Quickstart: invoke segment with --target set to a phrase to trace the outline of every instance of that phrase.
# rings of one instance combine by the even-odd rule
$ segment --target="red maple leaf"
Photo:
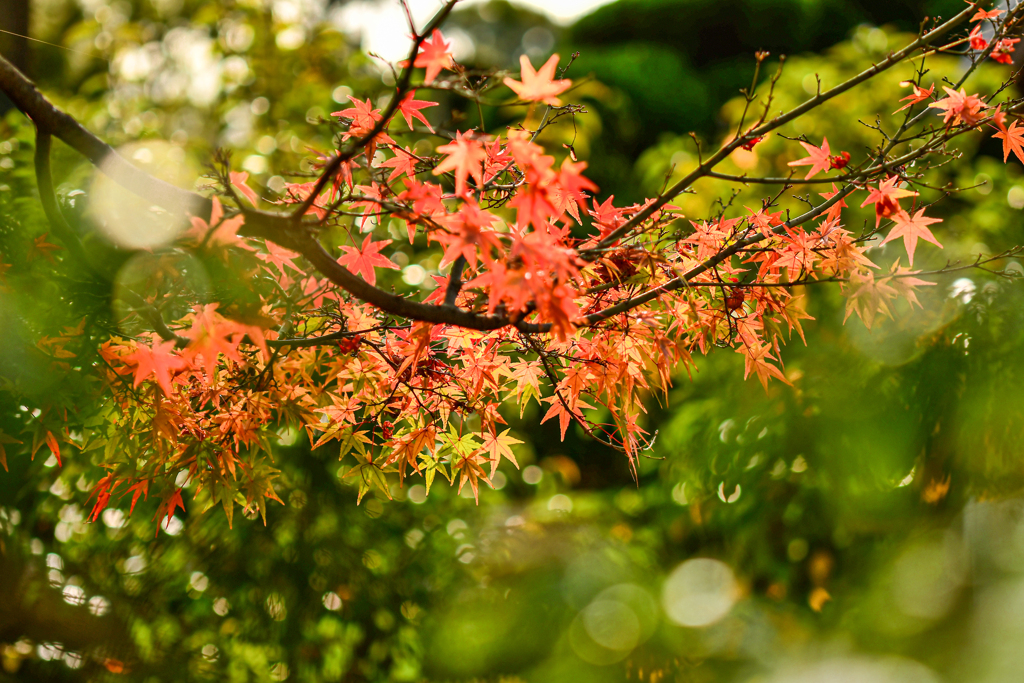
[[[1013,152],[1018,159],[1024,162],[1024,130],[1024,126],[1018,126],[1018,122],[1015,119],[1007,130],[996,132],[992,137],[1003,140],[1004,163],[1007,161],[1009,153]]]
[[[158,520],[161,527],[165,521],[169,521],[176,509],[180,507],[184,513],[185,510],[181,494],[182,488],[177,488],[161,502],[153,519]],[[157,532],[159,532],[159,525]]]
[[[135,484],[127,488],[123,495],[125,495],[129,492],[133,492],[132,500],[130,505],[129,516],[133,513],[134,508],[139,498],[148,499],[148,492],[149,480],[145,479],[139,481]]]
[[[369,98],[364,102],[352,96],[347,96],[354,106],[346,109],[331,113],[332,116],[350,119],[352,122],[351,127],[354,133],[356,131],[362,132],[372,130],[377,121],[381,120],[380,110],[373,108],[371,100]]]
[[[375,285],[376,281],[374,267],[388,268],[396,270],[400,268],[387,258],[379,253],[381,249],[390,244],[392,240],[385,240],[377,242],[371,242],[372,235],[368,234],[360,248],[345,246],[341,247],[346,253],[337,259],[338,263],[348,268],[355,274],[362,274],[363,278],[371,285]]]
[[[996,18],[1005,10],[998,9],[987,11],[979,8],[978,12],[969,20],[973,22]]]
[[[870,203],[874,203],[876,208],[876,229],[882,217],[888,217],[900,211],[898,200],[905,197],[916,196],[916,192],[896,187],[896,183],[900,180],[898,176],[892,176],[880,182],[878,188],[869,188],[869,195],[860,206],[863,207]]]
[[[279,270],[283,278],[286,274],[285,268],[286,266],[297,272],[302,273],[304,271],[293,263],[292,259],[301,255],[296,252],[292,251],[279,246],[272,241],[266,240],[265,245],[269,252],[268,254],[258,253],[256,255],[259,259],[267,263],[275,265]]]
[[[901,102],[907,101],[908,103],[894,112],[894,114],[904,110],[918,103],[931,97],[934,92],[934,82],[928,90],[921,88],[915,83],[911,81],[904,81],[899,84],[904,87],[911,86],[914,88],[912,94],[900,99]]]
[[[482,144],[477,140],[467,137],[460,131],[452,143],[437,147],[437,151],[449,155],[433,171],[434,176],[449,171],[455,171],[455,191],[457,195],[461,195],[465,192],[467,176],[472,176],[479,184],[483,184],[483,163],[487,158],[487,154]]]
[[[133,386],[138,387],[140,383],[152,375],[156,377],[158,383],[165,395],[170,395],[173,391],[171,380],[176,371],[187,366],[184,360],[172,352],[176,345],[174,341],[153,342],[152,348],[139,343],[135,351],[124,358],[127,364],[136,366]]]
[[[914,254],[918,238],[924,239],[942,248],[942,246],[927,227],[928,225],[941,222],[941,219],[924,217],[924,209],[920,209],[912,216],[905,211],[898,211],[893,218],[895,225],[882,243],[887,243],[902,236],[908,256],[909,263],[912,267]]]
[[[518,95],[519,99],[525,101],[540,101],[552,106],[558,106],[562,103],[556,96],[572,86],[571,80],[566,79],[554,80],[555,73],[559,60],[559,54],[553,54],[539,70],[535,70],[526,55],[520,55],[522,81],[517,81],[511,78],[505,78],[503,82]]]
[[[434,29],[430,39],[423,41],[420,47],[420,51],[415,60],[413,66],[426,69],[424,83],[428,84],[433,82],[442,69],[452,70],[454,65],[450,42],[445,41],[443,35],[438,29]]]
[[[943,90],[947,93],[947,97],[929,104],[929,108],[941,109],[945,112],[943,122],[948,126],[962,124],[972,126],[978,123],[982,117],[981,110],[989,107],[976,94],[968,96],[963,88],[958,92],[944,85]]]
[[[406,122],[409,128],[413,130],[413,118],[421,121],[433,134],[434,130],[428,121],[421,112],[422,109],[435,106],[438,106],[438,102],[414,100],[416,90],[412,90],[403,98],[398,107]]]
[[[831,167],[830,149],[827,138],[823,138],[823,143],[820,148],[806,142],[800,141],[800,143],[805,149],[808,152],[809,156],[788,163],[789,166],[799,166],[810,165],[811,167],[804,179],[806,180],[811,178],[819,172],[824,171],[828,171]]]
[[[397,147],[393,149],[396,156],[379,164],[380,166],[394,169],[388,177],[388,183],[392,182],[396,177],[404,173],[410,178],[414,178],[416,174],[416,166],[419,159],[412,151]]]
[[[974,50],[983,50],[988,46],[988,42],[982,35],[981,30],[982,30],[980,25],[975,27],[968,36],[970,48]]]

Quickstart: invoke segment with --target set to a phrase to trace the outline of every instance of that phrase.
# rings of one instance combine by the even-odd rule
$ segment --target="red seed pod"
[[[728,294],[725,299],[725,304],[728,311],[733,311],[738,309],[743,305],[745,298],[745,292],[743,287],[733,287],[729,289]]]
[[[337,342],[337,346],[342,353],[354,353],[358,348],[362,339],[358,335],[353,337],[342,339]]]
[[[851,156],[849,152],[844,151],[839,154],[829,158],[831,169],[841,169],[847,166],[850,160]]]
[[[741,148],[747,151],[751,151],[755,145],[761,142],[764,138],[764,136],[760,136],[745,142],[741,144]]]

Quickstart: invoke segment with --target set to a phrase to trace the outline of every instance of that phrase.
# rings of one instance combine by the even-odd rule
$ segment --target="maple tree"
[[[722,347],[743,355],[747,377],[788,383],[783,347],[807,318],[799,288],[834,282],[847,294],[847,317],[856,313],[867,327],[940,275],[967,268],[996,267],[1019,248],[927,272],[911,270],[919,240],[942,246],[932,233],[924,174],[964,134],[995,131],[1005,150],[1021,157],[1016,101],[1002,91],[967,94],[966,83],[979,64],[1012,55],[1024,7],[995,14],[972,2],[954,18],[931,24],[913,41],[857,76],[817,93],[788,112],[771,110],[776,75],[761,83],[759,71],[770,55],[757,53],[744,113],[735,131],[662,192],[641,203],[618,207],[589,180],[571,147],[545,146],[545,132],[586,114],[572,99],[572,81],[554,54],[538,70],[524,55],[519,74],[475,73],[457,64],[440,27],[457,2],[452,0],[422,30],[410,24],[413,46],[387,103],[350,96],[351,106],[331,113],[338,146],[315,154],[313,179],[289,184],[273,196],[254,189],[223,155],[216,158],[214,196],[182,190],[144,174],[48,101],[6,61],[0,61],[0,87],[36,124],[38,186],[51,231],[34,239],[29,258],[86,260],[85,247],[55,199],[49,165],[50,139],[59,137],[135,194],[189,221],[167,248],[153,252],[160,286],[119,292],[125,313],[115,334],[92,321],[41,337],[36,344],[58,370],[89,373],[104,411],[81,420],[71,405],[43,405],[33,419],[32,453],[45,445],[57,457],[94,455],[106,472],[91,491],[91,519],[120,496],[159,498],[155,519],[167,520],[185,503],[183,488],[209,505],[264,514],[269,500],[279,500],[272,448],[282,429],[304,430],[314,448],[333,447],[352,464],[346,476],[359,482],[359,500],[372,489],[390,497],[392,481],[421,476],[428,491],[438,476],[478,496],[504,460],[518,467],[502,408],[508,401],[543,405],[542,422],[555,421],[563,438],[573,423],[635,464],[654,443],[644,426],[645,404],[668,390],[673,377],[696,367],[693,357]],[[715,170],[738,150],[750,153],[767,137],[842,94],[914,60],[917,76],[876,146],[860,156],[797,137],[790,167],[811,166],[804,177],[734,176]],[[526,114],[500,134],[481,127],[436,131],[422,111],[439,103],[415,97],[432,87],[450,90],[480,105]],[[762,184],[783,188],[744,213],[724,199],[700,216],[686,216],[672,202],[704,179],[739,185]],[[247,287],[246,301],[182,295],[182,251],[216,264]],[[432,293],[421,299],[377,285],[387,270],[399,271],[404,239],[418,250],[439,249]],[[922,66],[930,55],[959,50],[972,64],[955,82],[943,80]],[[860,197],[875,210],[875,225],[858,234],[845,220],[846,200]],[[908,266],[876,264],[867,249],[903,237]],[[783,197],[788,188],[818,184],[832,188],[804,206]],[[28,435],[0,435],[0,444],[29,441]],[[984,24],[993,36],[989,41],[973,28]]]

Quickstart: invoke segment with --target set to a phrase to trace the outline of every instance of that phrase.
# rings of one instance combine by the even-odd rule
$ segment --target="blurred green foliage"
[[[270,508],[266,521],[187,511],[159,533],[144,500],[130,518],[126,499],[89,524],[87,493],[98,472],[68,452],[61,468],[43,449],[31,460],[31,444],[5,443],[10,473],[0,474],[0,680],[277,681],[395,680],[664,681],[1015,681],[1022,666],[1024,559],[1021,446],[1024,441],[1024,297],[1019,286],[970,271],[940,279],[921,304],[868,332],[857,320],[843,326],[844,299],[835,287],[808,291],[807,346],[796,340],[783,353],[792,387],[743,382],[739,355],[720,351],[700,360],[693,379],[682,376],[664,404],[652,396],[647,427],[659,435],[634,484],[621,457],[598,447],[574,427],[560,444],[553,424],[538,426],[537,405],[508,413],[522,470],[502,472],[478,505],[450,490],[395,489],[395,502],[370,497],[359,507],[344,464],[331,449],[311,450],[304,434],[284,432],[278,462],[286,506]],[[314,122],[348,94],[377,97],[390,91],[386,76],[321,14],[294,14],[256,2],[185,2],[38,3],[34,32],[80,52],[34,51],[34,68],[47,93],[114,145],[141,139],[167,140],[180,164],[202,168],[217,145],[229,148],[269,195],[279,174],[302,169],[308,146],[323,149],[329,138]],[[521,50],[546,40],[516,37],[538,27],[583,56],[572,74],[596,73],[576,94],[595,109],[575,126],[577,150],[602,177],[602,196],[656,191],[673,165],[677,174],[696,161],[690,128],[711,146],[738,122],[741,107],[726,72],[746,86],[752,49],[833,50],[790,58],[775,93],[781,109],[806,97],[817,73],[826,85],[858,70],[907,37],[858,22],[914,22],[932,8],[913,4],[618,2],[565,31],[496,3],[488,12],[473,7],[452,20],[473,36],[495,34],[480,62],[506,68]],[[41,259],[29,260],[31,240],[46,231],[34,188],[31,127],[12,112],[0,127],[0,249],[28,290],[0,292],[0,431],[18,435],[34,406],[10,401],[11,393],[63,396],[71,409],[82,388],[32,349],[39,337],[88,317],[109,323],[109,285],[71,269],[55,281]],[[1024,181],[1018,164],[1003,165],[977,138],[960,148],[971,161],[936,170],[932,184],[984,185],[944,198],[935,208],[946,250],[920,250],[922,267],[1023,242]],[[904,72],[843,97],[784,134],[828,135],[833,148],[858,152],[874,141],[871,129],[846,123],[894,111]],[[772,135],[727,171],[779,174],[796,151],[794,143]],[[73,213],[91,176],[85,164],[61,147],[54,155],[66,207]],[[694,220],[714,212],[712,188],[704,183],[679,203]],[[756,206],[765,189],[746,187],[733,204]],[[1001,71],[983,71],[975,77],[979,91],[997,84]],[[897,257],[894,247],[869,252],[882,265]],[[206,92],[193,88],[210,70],[220,80]]]

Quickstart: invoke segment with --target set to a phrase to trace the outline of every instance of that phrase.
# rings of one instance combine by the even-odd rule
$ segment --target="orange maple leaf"
[[[771,354],[772,344],[768,343],[749,345],[743,344],[736,350],[745,356],[745,370],[744,379],[748,378],[753,370],[766,390],[769,378],[776,378],[787,384],[792,385],[778,367],[769,362],[777,359]]]
[[[230,172],[229,177],[231,184],[239,191],[255,206],[257,206],[259,198],[257,194],[247,183],[249,172]]]
[[[372,235],[368,234],[360,248],[345,246],[341,247],[346,253],[337,259],[338,263],[348,268],[355,274],[362,274],[363,278],[371,285],[375,285],[376,281],[374,267],[380,267],[398,270],[400,268],[386,257],[380,254],[380,250],[390,244],[392,240],[385,240],[377,242],[371,242]]]
[[[1010,152],[1014,153],[1018,159],[1024,162],[1024,126],[1018,126],[1018,122],[1014,119],[1009,128],[995,133],[992,137],[1003,140],[1004,164],[1007,160]]]
[[[510,446],[514,444],[520,444],[524,442],[508,435],[511,429],[507,429],[498,434],[487,431],[483,432],[483,449],[490,454],[491,469],[490,477],[493,477],[497,469],[502,456],[513,463],[518,470],[520,468]]]
[[[5,471],[9,471],[8,468],[5,449],[4,448],[4,444],[21,444],[22,442],[7,435],[0,431],[0,465],[2,465]]]
[[[962,124],[972,126],[978,123],[982,117],[981,110],[989,107],[976,94],[968,96],[963,88],[958,92],[946,86],[942,87],[948,96],[936,102],[929,104],[929,108],[936,108],[944,111],[943,123],[948,126]]]
[[[927,227],[928,225],[941,222],[941,219],[925,217],[923,207],[912,216],[905,211],[901,210],[894,215],[895,225],[882,243],[884,244],[903,236],[909,263],[913,267],[913,258],[918,238],[924,239],[942,248],[942,246]]]
[[[855,311],[867,328],[871,329],[875,317],[879,313],[892,317],[888,302],[895,298],[898,293],[889,283],[890,278],[875,279],[874,274],[869,271],[854,272],[849,279],[853,290],[848,299],[844,323]]]
[[[992,19],[1002,14],[1004,10],[996,9],[987,11],[982,9],[978,9],[977,13],[970,18],[970,22],[973,22]]]
[[[140,383],[152,375],[156,377],[158,383],[165,395],[169,395],[173,392],[172,378],[176,371],[187,366],[184,360],[171,352],[177,344],[173,341],[153,342],[152,348],[139,343],[135,351],[124,358],[127,364],[136,366],[133,386],[138,387]]]
[[[446,171],[455,171],[455,191],[457,195],[461,195],[465,192],[467,176],[472,176],[479,184],[483,184],[483,163],[487,158],[487,154],[481,142],[466,136],[460,131],[452,143],[437,147],[437,151],[449,155],[433,171],[433,175],[440,175]]]
[[[181,494],[182,488],[176,488],[173,492],[162,501],[153,519],[154,521],[159,520],[157,534],[161,526],[172,517],[176,509],[180,507],[184,513],[185,510]]]
[[[911,81],[904,81],[899,84],[905,86],[909,85],[913,87],[913,93],[899,100],[902,102],[909,102],[892,113],[894,114],[904,110],[922,101],[931,97],[934,92],[934,84],[927,90],[921,88],[915,83]]]
[[[519,99],[526,101],[540,101],[552,106],[558,106],[562,103],[556,96],[571,87],[572,81],[568,79],[554,80],[555,73],[559,60],[559,54],[553,54],[539,70],[535,70],[526,55],[520,55],[522,81],[517,81],[511,78],[505,78],[503,82],[518,95]]]
[[[34,239],[32,247],[28,250],[27,260],[31,261],[41,256],[51,263],[56,263],[51,252],[62,249],[60,246],[45,241],[49,233],[45,233]]]
[[[799,166],[810,165],[811,167],[804,179],[806,180],[811,178],[819,172],[823,171],[827,171],[831,168],[830,153],[830,148],[826,137],[824,137],[822,146],[820,148],[806,142],[800,141],[800,143],[805,149],[808,152],[809,156],[788,163],[789,166]]]

